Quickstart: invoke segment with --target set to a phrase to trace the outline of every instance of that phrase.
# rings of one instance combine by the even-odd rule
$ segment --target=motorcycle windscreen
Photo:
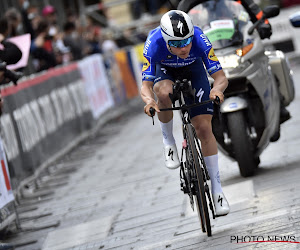
[[[241,4],[233,1],[218,0],[216,1],[209,1],[198,5],[192,9],[188,13],[191,17],[193,21],[194,25],[199,26],[208,37],[214,48],[215,49],[219,49],[231,46],[243,44],[243,35],[244,29],[249,20],[249,16]]]

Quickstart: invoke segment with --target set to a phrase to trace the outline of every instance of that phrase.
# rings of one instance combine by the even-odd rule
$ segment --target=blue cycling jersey
[[[210,42],[207,37],[200,28],[195,26],[194,29],[194,37],[192,42],[192,46],[188,58],[182,59],[173,54],[169,51],[165,42],[162,36],[160,26],[150,32],[145,43],[143,52],[144,60],[142,72],[142,80],[150,81],[154,81],[156,73],[155,72],[155,66],[158,62],[163,65],[176,68],[186,66],[191,64],[197,60],[195,59],[201,58],[204,63],[207,70],[210,75],[222,69],[217,57],[215,55],[214,51]]]

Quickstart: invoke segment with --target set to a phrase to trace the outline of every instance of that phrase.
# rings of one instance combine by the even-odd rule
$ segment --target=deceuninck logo
[[[300,242],[296,240],[296,236],[294,235],[269,235],[265,236],[259,235],[260,236],[254,235],[250,235],[240,236],[236,235],[234,236],[230,236],[230,243],[263,243],[267,242],[280,243],[296,243],[300,244]]]

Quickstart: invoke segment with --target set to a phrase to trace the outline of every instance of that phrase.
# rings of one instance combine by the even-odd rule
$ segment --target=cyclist
[[[192,87],[196,89],[195,101],[198,102],[204,101],[209,99],[213,100],[218,96],[221,102],[225,101],[223,93],[227,86],[228,82],[222,69],[220,64],[208,39],[199,27],[194,26],[190,17],[185,12],[177,10],[171,10],[163,15],[160,22],[160,26],[150,32],[144,46],[143,56],[145,60],[142,72],[143,78],[141,90],[141,96],[145,104],[144,110],[147,115],[151,116],[149,109],[153,107],[158,114],[163,137],[165,164],[167,168],[173,169],[178,168],[180,164],[174,137],[173,136],[173,115],[172,111],[160,112],[160,108],[168,108],[173,106],[168,94],[172,92],[172,85],[175,79],[180,76],[188,79],[192,81]],[[211,122],[213,111],[213,103],[196,107],[191,109],[191,120],[201,144],[204,157],[211,179],[213,200],[217,216],[229,214],[229,205],[223,192],[219,175],[217,142],[212,132]],[[214,80],[213,88],[211,89],[203,64],[204,63],[207,71]],[[191,104],[191,99],[186,101]],[[155,101],[155,95],[159,101]]]

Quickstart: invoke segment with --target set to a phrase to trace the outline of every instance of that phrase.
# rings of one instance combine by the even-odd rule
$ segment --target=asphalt
[[[212,238],[201,232],[197,213],[191,209],[188,198],[180,190],[178,170],[169,170],[163,167],[161,133],[156,119],[153,127],[152,121],[143,114],[143,103],[137,98],[108,114],[99,126],[82,139],[65,155],[47,166],[34,181],[32,180],[22,187],[20,203],[17,207],[20,223],[20,230],[13,224],[7,231],[3,241],[13,244],[16,249],[25,250],[42,249],[46,250],[65,249],[221,249],[300,249],[300,195],[298,191],[300,174],[299,168],[300,156],[299,152],[300,146],[299,108],[300,101],[298,80],[300,76],[299,65],[296,61],[291,63],[295,72],[296,99],[288,108],[293,118],[282,125],[280,141],[269,145],[261,157],[261,164],[255,176],[248,178],[242,178],[239,173],[237,164],[220,153],[220,169],[223,188],[231,206],[230,214],[212,221]],[[179,147],[181,143],[179,116],[175,113],[174,133]]]

